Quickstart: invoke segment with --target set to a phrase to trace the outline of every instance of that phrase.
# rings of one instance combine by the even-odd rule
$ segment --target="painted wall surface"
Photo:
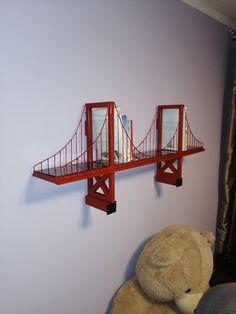
[[[76,1],[32,0],[0,0],[0,136],[1,140],[0,211],[0,314],[105,314],[114,293],[124,280],[132,274],[138,252],[148,238],[163,227],[175,223],[186,224],[197,228],[214,230],[217,206],[217,187],[222,104],[227,46],[227,34],[224,26],[177,0],[80,0]],[[75,130],[84,102],[114,100],[134,122],[134,140],[139,143],[150,126],[157,104],[183,103],[188,105],[190,125],[197,137],[205,142],[206,152],[185,159],[183,166],[184,186],[179,188],[154,183],[155,165],[116,174],[116,189],[117,213],[107,216],[102,212],[84,205],[86,186],[84,181],[58,186],[30,177],[33,164],[54,153],[64,145]]]

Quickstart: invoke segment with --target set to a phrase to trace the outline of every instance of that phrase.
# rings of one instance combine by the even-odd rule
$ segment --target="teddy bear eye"
[[[190,288],[186,290],[185,293],[188,293],[192,290]]]

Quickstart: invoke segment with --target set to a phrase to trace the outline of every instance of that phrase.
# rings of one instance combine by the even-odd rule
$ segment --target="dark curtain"
[[[236,40],[232,36],[229,40],[229,44],[228,65],[224,101],[222,126],[221,149],[220,176],[219,177],[219,196],[218,211],[216,229],[216,236],[215,251],[216,255],[236,260],[236,74]]]

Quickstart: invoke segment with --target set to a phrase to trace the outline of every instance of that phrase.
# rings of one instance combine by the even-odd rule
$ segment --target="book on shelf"
[[[124,162],[128,162],[132,160],[131,155],[132,146],[131,148],[132,142],[132,121],[128,119],[126,115],[122,115],[122,122],[126,132],[124,142],[123,144],[124,148]]]

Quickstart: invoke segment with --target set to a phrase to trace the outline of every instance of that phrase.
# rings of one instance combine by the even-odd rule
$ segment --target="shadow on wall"
[[[90,227],[92,224],[92,220],[90,206],[86,205],[84,199],[83,200],[82,212],[81,216],[82,216],[80,220],[79,218],[78,225],[79,229],[84,229]]]
[[[151,236],[141,243],[136,249],[131,257],[126,269],[124,276],[124,281],[121,285],[121,286],[117,288],[117,289],[114,293],[109,303],[106,311],[105,314],[110,314],[112,307],[113,301],[117,293],[121,287],[125,282],[126,281],[135,275],[135,269],[137,261],[138,258],[145,245],[152,237],[153,236]]]
[[[162,193],[161,184],[155,180],[156,170],[156,166],[154,165],[148,165],[138,168],[131,169],[124,171],[118,172],[116,176],[116,180],[118,181],[127,179],[128,178],[138,178],[136,179],[140,181],[141,184],[142,180],[141,176],[145,174],[145,175],[150,176],[150,180],[153,179],[154,188],[157,196],[158,198],[162,196]],[[154,173],[154,177],[153,175]],[[140,175],[140,179],[139,177]]]
[[[38,202],[42,202],[46,200],[54,198],[58,198],[64,195],[68,195],[72,193],[78,193],[83,195],[81,210],[81,216],[78,221],[78,228],[83,229],[91,226],[92,222],[90,207],[84,203],[84,197],[87,193],[86,188],[86,181],[79,181],[63,185],[58,185],[45,181],[40,180],[31,176],[30,175],[26,188],[24,195],[20,203],[23,204],[30,205]]]
[[[28,183],[26,189],[24,202],[25,204],[29,204],[37,202],[41,202],[45,200],[61,196],[67,194],[77,192],[86,193],[85,188],[85,182],[79,181],[80,182],[71,183],[63,185],[58,185],[45,181],[35,178],[31,176],[28,181]]]
[[[136,249],[131,257],[126,269],[124,277],[124,280],[128,280],[130,278],[135,275],[135,269],[137,261],[138,258],[147,242],[152,238],[152,237],[153,236],[149,237],[140,244]]]
[[[30,205],[34,203],[41,202],[54,198],[58,198],[64,195],[68,195],[72,193],[79,193],[82,197],[81,216],[78,222],[78,228],[81,229],[91,226],[92,222],[91,211],[89,206],[85,204],[84,198],[87,193],[86,184],[86,180],[74,182],[67,184],[62,185],[58,185],[30,176],[26,186],[25,192],[19,204]],[[162,197],[162,192],[160,183],[156,182],[153,176],[153,172],[155,173],[155,165],[151,165],[145,167],[128,170],[129,171],[119,172],[116,176],[116,181],[124,180],[130,177],[135,178],[143,175],[143,174],[152,176],[157,197]],[[141,178],[138,180],[142,180]]]
[[[133,168],[122,171],[117,172],[116,175],[116,179],[119,180],[124,180],[128,178],[137,178],[138,180],[138,177],[144,174],[153,175],[151,174],[155,173],[155,166],[151,164],[152,165],[148,165],[140,167]]]
[[[162,190],[161,185],[158,181],[157,183],[154,175],[153,179],[154,183],[154,187],[156,192],[157,197],[161,197],[162,195]]]

